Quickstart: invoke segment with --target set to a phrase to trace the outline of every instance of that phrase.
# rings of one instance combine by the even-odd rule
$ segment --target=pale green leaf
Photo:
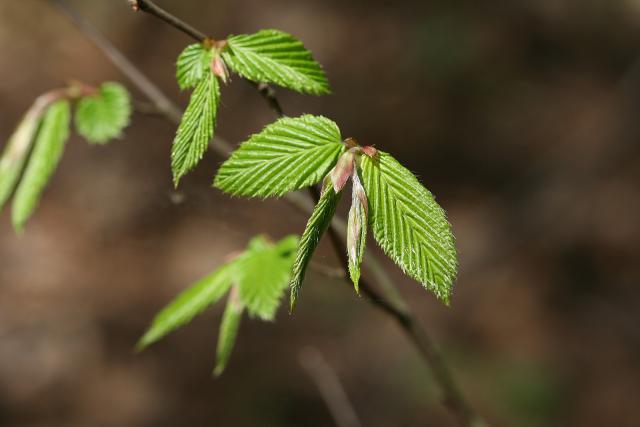
[[[321,116],[304,115],[297,118],[282,118],[266,127],[258,134],[253,135],[248,141],[244,142],[220,168],[213,185],[232,195],[256,197],[281,196],[285,193],[318,183],[329,171],[344,148],[341,142],[340,131],[334,122]]]
[[[120,84],[113,82],[107,82],[102,84],[95,94],[83,97],[78,103],[75,114],[75,122],[77,131],[89,142],[95,144],[102,144],[120,136],[124,128],[129,124],[131,113],[131,104],[129,92]]]
[[[295,252],[299,243],[299,237],[296,235],[289,235],[277,242],[275,248],[279,255],[287,257],[293,255]]]
[[[269,29],[260,31],[250,35],[235,35],[228,38],[228,45],[222,54],[225,61],[230,68],[242,76],[255,82],[273,83],[300,92],[318,95],[330,93],[329,85],[325,74],[321,67],[313,58],[311,53],[305,48],[301,42],[289,34],[276,30]]]
[[[14,228],[17,232],[22,231],[26,222],[33,212],[50,177],[55,170],[59,162],[69,135],[70,119],[70,103],[66,100],[61,100],[53,104],[46,110],[42,124],[37,134],[34,147],[24,174],[16,192],[12,205],[12,221]]]
[[[180,294],[153,319],[151,326],[137,344],[137,349],[142,349],[157,341],[170,332],[187,323],[206,308],[220,299],[228,290],[232,283],[234,270],[233,264],[227,264],[194,284]]]
[[[217,376],[222,374],[227,364],[233,349],[242,316],[243,308],[238,296],[235,286],[231,291],[228,300],[223,316],[219,331],[217,348],[216,363],[213,374]]]
[[[181,177],[194,168],[201,159],[214,133],[217,112],[220,96],[219,80],[209,71],[197,85],[191,96],[189,104],[183,116],[173,143],[171,156],[174,185],[177,186]]]
[[[282,295],[288,284],[293,262],[293,254],[290,250],[283,256],[282,252],[289,243],[282,243],[277,246],[271,245],[247,251],[246,256],[238,258],[237,267],[237,280],[240,300],[246,307],[250,315],[269,321],[273,320],[280,303]]]
[[[290,286],[291,291],[290,304],[290,310],[293,311],[297,302],[304,278],[307,266],[322,236],[330,224],[336,209],[339,199],[341,193],[336,194],[329,180],[327,180],[323,186],[323,192],[308,221],[298,247],[291,275]]]
[[[375,238],[385,253],[407,274],[433,292],[444,302],[448,304],[457,270],[457,258],[454,237],[444,211],[436,202],[431,193],[423,187],[414,175],[400,164],[389,154],[378,151],[378,155],[373,159],[362,155],[363,182],[370,204],[369,220]]]
[[[210,65],[212,58],[212,49],[206,47],[201,43],[196,43],[186,47],[179,56],[176,63],[176,78],[179,86],[182,90],[195,87],[210,71]]]
[[[21,121],[10,138],[3,152],[0,162],[0,211],[13,191],[19,179],[28,155],[33,143],[34,138],[40,122],[45,104],[43,97],[39,97],[36,101],[23,117]]]

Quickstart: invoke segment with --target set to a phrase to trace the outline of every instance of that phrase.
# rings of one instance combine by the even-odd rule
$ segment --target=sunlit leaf
[[[228,193],[235,195],[255,197],[281,196],[287,192],[309,186],[318,182],[327,174],[344,148],[342,144],[339,130],[334,122],[321,116],[304,115],[297,118],[281,118],[244,142],[220,168],[214,182],[215,186]]]
[[[414,175],[388,154],[378,151],[378,155],[372,159],[367,156],[362,156],[363,183],[370,205],[369,220],[375,238],[385,253],[407,274],[433,292],[444,302],[448,304],[457,270],[457,259],[454,238],[444,211],[436,202],[432,194],[420,184]]]
[[[179,56],[176,63],[176,78],[179,86],[182,90],[195,87],[210,71],[210,65],[212,58],[212,49],[206,47],[201,43],[196,43],[186,47]]]
[[[273,83],[300,92],[318,95],[330,93],[329,85],[324,72],[321,67],[313,58],[311,53],[304,47],[302,43],[291,35],[277,30],[270,29],[260,31],[254,34],[230,36],[227,40],[228,45],[222,54],[225,61],[230,68],[242,76],[255,82]]]
[[[213,136],[216,123],[216,118],[220,95],[219,81],[210,71],[197,85],[191,96],[189,104],[183,116],[173,143],[171,156],[174,185],[178,185],[180,178],[196,166],[203,156],[209,142]]]

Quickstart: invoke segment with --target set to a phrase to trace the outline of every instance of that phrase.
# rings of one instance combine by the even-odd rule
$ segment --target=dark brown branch
[[[198,41],[203,42],[209,38],[203,33],[161,8],[151,1],[143,0],[128,0],[128,1],[134,11],[142,11],[155,16],[162,20]]]
[[[445,362],[435,344],[413,317],[402,300],[396,305],[386,299],[365,280],[361,279],[360,288],[364,296],[374,305],[395,319],[408,336],[432,370],[434,378],[441,388],[445,404],[464,427],[481,427],[487,424],[474,413],[457,386]],[[180,123],[181,110],[155,85],[94,28],[60,0],[54,0],[72,19],[75,23],[135,85],[163,112],[166,118],[174,123]],[[127,0],[135,9],[151,13],[197,40],[205,41],[207,36],[147,0]],[[343,242],[345,235],[344,221],[336,219],[328,230],[330,240],[348,279],[348,265],[346,259],[346,249]],[[268,86],[256,85],[259,92],[278,116],[284,114],[274,93]],[[298,209],[308,214],[314,208],[297,193],[291,193],[285,198]],[[232,149],[230,144],[216,136],[210,148],[223,156],[228,156]],[[375,273],[381,281],[389,281],[381,268],[376,268]],[[319,196],[318,190],[313,187],[309,190],[316,203]],[[372,264],[377,262],[371,258]]]

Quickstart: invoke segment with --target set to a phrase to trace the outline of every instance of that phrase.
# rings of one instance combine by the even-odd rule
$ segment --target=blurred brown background
[[[158,3],[214,37],[278,27],[301,38],[327,70],[334,95],[318,98],[278,91],[288,115],[310,112],[334,118],[347,135],[391,152],[417,174],[447,210],[459,243],[461,269],[451,309],[445,307],[389,263],[390,271],[422,323],[438,341],[470,400],[495,426],[638,426],[640,373],[640,214],[640,2],[634,0],[405,1],[165,0]],[[243,248],[251,235],[264,231],[276,238],[302,231],[306,219],[283,202],[234,200],[209,187],[221,158],[209,154],[174,194],[170,180],[169,151],[175,126],[159,118],[137,114],[125,137],[105,147],[90,147],[74,135],[60,166],[24,236],[14,236],[6,208],[0,217],[0,426],[329,426],[333,422],[316,388],[297,358],[302,348],[312,345],[334,366],[364,426],[450,426],[454,423],[438,402],[438,389],[407,339],[396,326],[340,282],[310,272],[300,306],[293,317],[281,311],[275,324],[245,320],[227,372],[217,381],[210,378],[221,307],[216,306],[191,324],[138,356],[132,348],[155,312],[180,290],[218,265],[227,253]],[[0,134],[4,142],[35,96],[74,77],[92,83],[115,79],[133,87],[78,30],[46,0],[0,1]],[[180,94],[173,78],[175,57],[190,39],[150,16],[131,12],[124,0],[76,0],[71,2],[175,100],[184,106],[189,94]],[[235,144],[274,119],[252,87],[235,78],[224,90],[217,132]],[[327,265],[338,265],[325,241],[314,259]]]

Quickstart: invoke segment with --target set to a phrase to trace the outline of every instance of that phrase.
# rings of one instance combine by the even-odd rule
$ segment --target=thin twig
[[[173,15],[167,12],[150,1],[136,0],[128,0],[129,3],[134,11],[142,11],[155,16],[178,29],[184,33],[197,40],[203,42],[207,37],[206,35]]]
[[[306,371],[317,387],[331,414],[335,422],[338,427],[358,427],[362,426],[357,414],[344,389],[336,372],[317,349],[310,347],[305,347],[300,351],[298,359],[300,364]]]
[[[445,362],[436,346],[420,325],[416,322],[404,302],[396,295],[401,304],[390,303],[365,281],[361,279],[360,288],[364,296],[376,306],[394,318],[409,337],[432,370],[436,381],[441,388],[445,404],[459,421],[462,426],[473,427],[480,427],[488,425],[472,409],[459,390]],[[154,84],[111,44],[106,38],[61,0],[53,0],[96,45],[112,62],[125,75],[163,112],[166,118],[174,123],[179,123],[181,118],[180,109]],[[206,41],[209,37],[160,8],[149,0],[127,0],[135,9],[151,13],[166,22],[197,40]],[[328,232],[331,242],[344,268],[348,268],[345,257],[346,249],[343,242],[345,231],[344,220],[335,218]],[[291,193],[285,198],[298,209],[308,214],[314,208],[307,199],[300,197],[300,193]],[[258,85],[258,90],[278,116],[284,114],[274,92]],[[209,148],[226,157],[232,150],[232,145],[217,136]],[[390,282],[381,266],[377,265],[376,274],[381,274],[384,281]],[[314,199],[318,199],[318,190],[312,187],[310,191]],[[378,263],[372,259],[371,263]]]

